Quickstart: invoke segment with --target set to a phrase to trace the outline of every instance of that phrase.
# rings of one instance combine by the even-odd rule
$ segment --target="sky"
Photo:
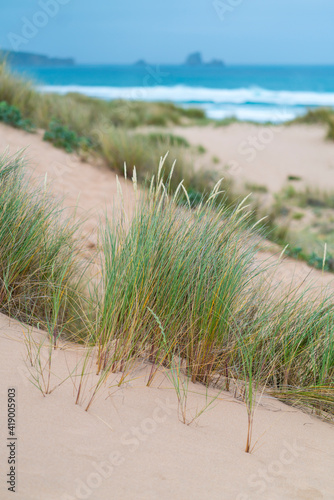
[[[228,64],[334,64],[334,0],[328,0],[28,0],[16,0],[12,2],[1,0],[0,11],[0,48],[39,53],[59,57],[74,57],[80,64],[123,64],[132,63],[139,59],[144,59],[150,63],[170,64],[183,62],[188,54],[195,51],[201,51],[204,59],[221,58]]]

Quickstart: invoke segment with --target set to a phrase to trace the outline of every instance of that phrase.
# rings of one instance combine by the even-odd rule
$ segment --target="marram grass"
[[[270,285],[264,268],[255,265],[255,229],[249,229],[247,200],[243,200],[233,211],[215,200],[221,195],[220,183],[216,184],[211,194],[193,208],[182,181],[172,195],[170,188],[172,174],[164,174],[163,160],[147,191],[139,193],[134,169],[134,188],[138,201],[133,218],[129,221],[125,215],[105,222],[100,235],[101,282],[92,281],[83,300],[80,255],[69,221],[44,190],[29,185],[21,173],[22,162],[19,158],[3,157],[0,162],[0,260],[1,311],[20,320],[46,329],[53,346],[61,334],[68,332],[74,337],[77,333],[79,318],[85,327],[80,330],[80,337],[97,355],[97,368],[100,378],[87,409],[111,372],[121,372],[120,385],[128,377],[138,360],[152,365],[148,385],[150,385],[159,366],[182,372],[194,382],[208,384],[217,383],[228,391],[231,381],[239,387],[247,409],[248,418],[247,451],[252,451],[252,428],[258,394],[267,390],[288,403],[312,409],[315,413],[330,419],[334,413],[334,308],[332,296],[282,288],[279,294]]]
[[[51,199],[45,189],[31,186],[27,179],[23,174],[23,160],[20,156],[11,157],[4,155],[0,159],[0,311],[30,324],[52,331],[55,341],[62,332],[74,326],[73,307],[78,300],[78,293],[80,270],[78,255],[78,249],[74,243],[75,225],[65,217],[60,206]]]
[[[312,291],[302,293],[298,290],[282,288],[279,294],[264,281],[265,270],[254,265],[254,230],[249,230],[249,214],[242,203],[231,213],[224,204],[216,205],[214,201],[219,192],[218,184],[209,200],[192,209],[180,205],[169,194],[169,178],[163,178],[161,168],[157,178],[152,180],[150,192],[140,200],[133,218],[126,226],[121,220],[107,223],[102,235],[102,293],[99,298],[96,337],[100,355],[99,368],[124,371],[140,355],[155,365],[170,366],[175,356],[183,360],[185,373],[193,380],[208,384],[219,379],[228,387],[230,380],[240,380],[245,386],[245,401],[252,416],[257,388],[270,388],[278,394],[290,388],[290,403],[293,399],[293,387],[297,393],[301,388],[314,391],[313,408],[317,411],[317,404],[323,405],[314,388],[326,387],[327,398],[333,398],[334,352],[334,314],[333,297]]]

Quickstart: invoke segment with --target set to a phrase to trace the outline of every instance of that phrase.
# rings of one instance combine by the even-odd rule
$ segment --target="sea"
[[[156,101],[168,101],[184,107],[197,107],[205,110],[207,117],[218,120],[230,117],[262,123],[267,122],[280,123],[304,114],[307,110],[325,106],[334,108],[334,66],[194,66],[168,66],[143,63],[139,65],[78,65],[71,67],[33,67],[16,69],[34,79],[40,91],[63,94],[75,92],[107,100],[123,98],[133,100]]]

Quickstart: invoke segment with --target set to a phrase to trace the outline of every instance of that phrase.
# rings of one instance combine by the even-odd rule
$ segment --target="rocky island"
[[[189,66],[198,66],[196,67],[203,66],[217,66],[221,67],[225,66],[225,64],[222,60],[218,59],[214,59],[208,62],[204,62],[202,56],[200,52],[195,52],[191,54],[186,58],[184,65]]]

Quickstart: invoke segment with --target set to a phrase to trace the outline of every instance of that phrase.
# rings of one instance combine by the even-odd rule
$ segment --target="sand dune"
[[[52,366],[51,387],[65,381],[45,398],[29,380],[29,363],[24,339],[27,335],[27,327],[0,314],[0,339],[2,408],[0,422],[2,448],[0,465],[1,485],[0,499],[12,498],[13,494],[7,490],[4,479],[7,473],[7,449],[6,400],[8,387],[15,387],[17,396],[18,479],[15,497],[19,500],[128,499],[142,500],[159,499],[220,499],[233,500],[332,499],[334,495],[334,477],[333,427],[265,395],[261,400],[255,416],[254,437],[255,449],[251,455],[244,453],[247,428],[247,416],[244,403],[226,393],[220,393],[213,406],[190,425],[185,425],[179,420],[176,396],[166,373],[160,372],[151,388],[146,388],[147,366],[137,366],[122,386],[117,388],[118,376],[112,374],[87,413],[84,408],[96,379],[93,365],[79,406],[75,404],[79,367],[84,355],[82,348],[65,343],[55,351]],[[35,178],[42,183],[46,172],[50,190],[58,197],[65,197],[65,205],[74,210],[79,195],[79,214],[86,217],[84,228],[88,243],[95,244],[97,222],[106,207],[110,210],[117,190],[115,174],[106,169],[80,162],[74,155],[69,155],[42,141],[39,134],[33,135],[0,125],[0,152],[9,145],[11,153],[26,147],[25,155],[31,162]],[[288,280],[294,274],[301,283],[309,273],[323,284],[331,282],[334,275],[321,274],[300,263],[287,259],[279,268],[279,279]],[[190,384],[187,408],[189,419],[207,403],[203,386]],[[127,207],[133,207],[133,192],[130,183],[121,180]],[[261,253],[259,259],[276,258],[267,253]],[[43,340],[43,333],[35,330],[34,338]],[[182,135],[191,134],[191,129],[182,129]],[[217,392],[212,389],[209,397],[217,397]],[[46,358],[47,346],[41,354]]]

